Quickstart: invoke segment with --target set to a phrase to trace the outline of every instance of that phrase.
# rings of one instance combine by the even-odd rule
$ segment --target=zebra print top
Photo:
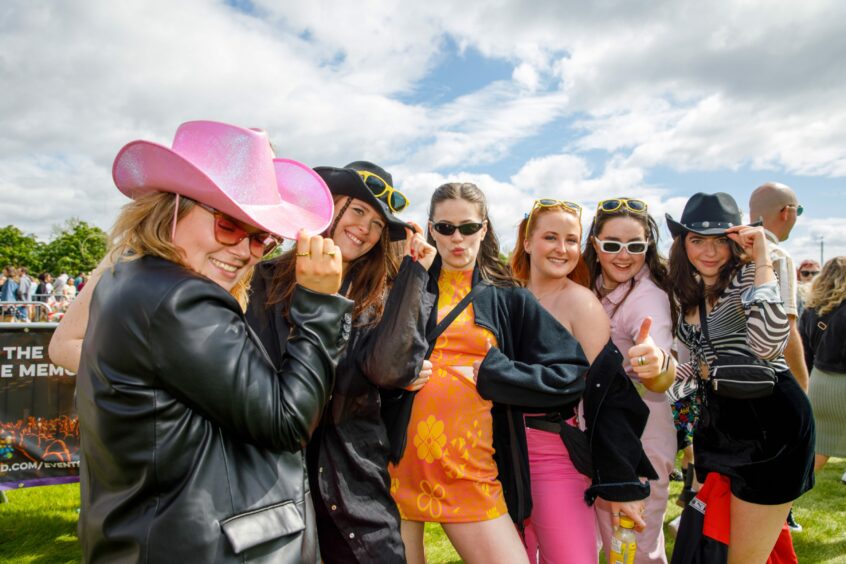
[[[710,341],[718,353],[751,356],[766,361],[778,372],[789,369],[782,355],[789,333],[789,325],[776,282],[767,283],[757,287],[754,285],[755,267],[753,263],[748,263],[740,268],[707,317]],[[697,390],[700,374],[699,365],[703,361],[709,365],[716,356],[702,334],[699,325],[686,322],[682,312],[677,332],[678,339],[690,349],[690,361],[677,366],[675,380],[668,393],[673,402],[691,395]]]

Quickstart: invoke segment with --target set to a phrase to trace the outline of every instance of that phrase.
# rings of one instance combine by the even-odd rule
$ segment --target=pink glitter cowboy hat
[[[210,121],[191,121],[183,124],[178,128],[171,148],[152,142],[140,140],[130,142],[120,150],[113,163],[113,179],[121,192],[133,199],[155,191],[176,193],[210,206],[238,220],[286,238],[294,239],[301,228],[313,233],[320,233],[330,224],[333,212],[333,199],[323,179],[306,165],[289,159],[275,159],[266,132]]]

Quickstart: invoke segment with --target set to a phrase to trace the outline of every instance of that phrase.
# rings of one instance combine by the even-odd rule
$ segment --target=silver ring
[[[640,366],[644,366],[646,364],[644,356],[641,355],[638,360],[638,362]]]

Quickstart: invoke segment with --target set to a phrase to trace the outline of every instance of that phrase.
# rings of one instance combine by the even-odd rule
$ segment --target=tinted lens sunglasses
[[[631,241],[627,243],[616,241],[601,240],[595,237],[593,238],[599,245],[601,252],[611,254],[618,254],[625,248],[628,253],[633,255],[637,255],[646,253],[649,245],[648,241]]]
[[[435,223],[432,223],[432,228],[437,232],[445,236],[450,236],[454,234],[457,229],[461,235],[466,236],[472,235],[480,231],[484,225],[484,222],[478,223],[467,223],[459,225],[455,225],[445,222],[439,222]]]
[[[801,270],[800,272],[801,276],[805,277],[814,276],[818,275],[820,271],[815,271]]]
[[[804,207],[800,204],[795,205],[789,204],[784,206],[781,211],[785,210],[784,209],[792,207],[796,209],[796,213],[797,217],[802,215],[804,210]]]
[[[645,201],[639,199],[617,198],[600,201],[597,206],[597,211],[608,213],[614,212],[624,207],[635,213],[646,213],[648,208],[648,207]]]
[[[195,203],[210,213],[214,216],[214,232],[215,240],[222,245],[231,246],[237,245],[245,238],[249,238],[249,246],[251,255],[257,258],[261,258],[278,246],[280,239],[266,231],[256,232],[249,232],[243,227],[243,223],[215,209],[200,202]]]
[[[543,199],[534,200],[526,225],[526,234],[530,233],[529,227],[533,216],[536,210],[542,208],[557,207],[561,207],[577,216],[581,220],[582,208],[579,204],[569,201],[545,198]]]
[[[389,207],[394,213],[398,213],[408,206],[409,202],[405,195],[394,188],[379,176],[368,171],[356,171],[368,188],[376,198],[381,199],[387,203]]]

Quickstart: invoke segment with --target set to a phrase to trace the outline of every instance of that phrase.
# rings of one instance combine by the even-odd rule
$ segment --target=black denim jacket
[[[378,324],[367,324],[366,313],[353,321],[349,344],[337,367],[335,388],[320,425],[308,447],[308,470],[315,504],[323,503],[324,507],[317,509],[321,554],[325,562],[349,561],[350,551],[359,562],[405,562],[404,550],[399,531],[400,516],[390,493],[390,479],[387,471],[388,457],[388,438],[380,413],[379,388],[402,388],[417,377],[426,352],[425,325],[435,298],[426,291],[427,273],[423,267],[406,256],[388,294],[381,319]],[[274,260],[258,265],[253,282],[248,319],[275,361],[284,351],[288,330],[279,305],[266,307],[268,287],[273,275]],[[327,522],[322,516],[329,516],[331,523]]]

